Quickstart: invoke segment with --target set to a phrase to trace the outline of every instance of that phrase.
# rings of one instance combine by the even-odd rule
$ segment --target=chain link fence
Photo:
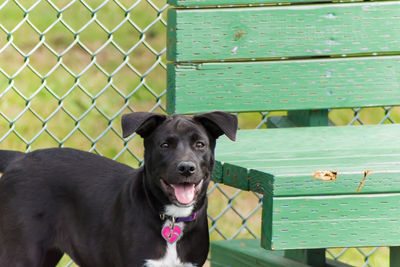
[[[27,151],[48,147],[72,147],[93,152],[136,167],[141,164],[143,157],[142,141],[136,134],[125,140],[121,137],[120,118],[123,113],[138,111],[165,112],[166,64],[165,49],[166,33],[166,11],[169,5],[164,0],[7,0],[0,3],[0,148]],[[261,200],[259,195],[212,183],[209,189],[210,208],[209,213],[210,235],[213,240],[237,238],[256,238],[260,236]],[[394,123],[400,123],[400,107],[383,107],[381,108],[331,110],[330,117],[333,122],[340,125]],[[331,249],[327,251],[328,257],[359,266],[388,266],[388,248],[352,248],[348,249]],[[266,118],[277,113],[271,112],[238,114],[241,128],[266,128]],[[58,266],[75,266],[66,256]]]

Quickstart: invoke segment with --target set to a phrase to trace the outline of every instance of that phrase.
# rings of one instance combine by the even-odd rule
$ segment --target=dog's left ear
[[[230,139],[235,142],[236,138],[236,134],[238,125],[238,121],[236,116],[226,112],[218,111],[213,112],[205,113],[193,116],[193,119],[198,121],[211,133],[214,138],[217,138],[223,134],[224,134]]]
[[[138,133],[142,138],[146,137],[160,124],[166,119],[165,115],[147,112],[136,112],[132,113],[123,115],[121,120],[123,135],[124,139],[129,136],[134,132]]]

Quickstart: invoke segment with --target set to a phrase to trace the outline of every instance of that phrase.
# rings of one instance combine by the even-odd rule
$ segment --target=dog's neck
[[[193,212],[194,205],[193,205],[186,207],[180,207],[176,205],[172,204],[168,205],[167,204],[164,208],[163,214],[167,215],[168,216],[176,218],[183,217],[189,217]]]

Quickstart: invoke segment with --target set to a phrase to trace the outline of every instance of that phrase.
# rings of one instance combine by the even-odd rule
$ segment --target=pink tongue
[[[183,204],[185,205],[190,203],[194,200],[195,192],[195,185],[193,184],[174,184],[173,186],[175,194],[175,196],[179,203]]]

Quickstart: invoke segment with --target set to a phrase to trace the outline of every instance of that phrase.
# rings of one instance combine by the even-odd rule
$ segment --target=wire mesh
[[[78,148],[109,157],[134,167],[141,164],[143,157],[141,140],[136,134],[125,140],[121,137],[120,118],[123,113],[135,111],[148,111],[165,112],[166,65],[165,50],[166,12],[168,5],[165,0],[23,0],[5,0],[0,5],[0,148],[26,151],[53,146]],[[260,234],[261,211],[262,199],[260,195],[242,191],[219,184],[212,184],[209,189],[210,208],[209,213],[210,235],[213,240],[239,238],[258,238]],[[339,125],[391,123],[400,122],[400,111],[398,106],[366,109],[331,110],[330,119]],[[372,266],[377,254],[387,257],[387,248],[356,249],[334,249],[326,251],[329,257],[362,266]],[[267,117],[277,113],[267,111],[259,113],[247,113],[237,114],[242,118],[240,128],[265,128]],[[75,266],[66,257],[58,266]]]

